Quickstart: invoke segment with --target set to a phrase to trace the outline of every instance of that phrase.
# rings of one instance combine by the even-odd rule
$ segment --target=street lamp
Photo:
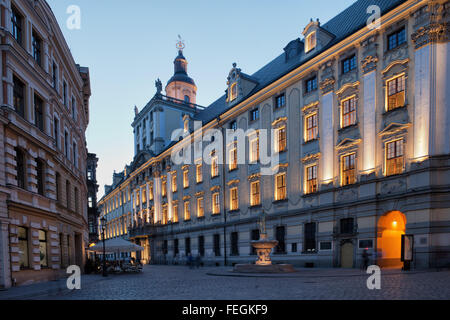
[[[106,262],[106,254],[105,239],[106,223],[106,219],[104,215],[100,220],[101,220],[102,235],[103,245],[103,277],[107,277]]]

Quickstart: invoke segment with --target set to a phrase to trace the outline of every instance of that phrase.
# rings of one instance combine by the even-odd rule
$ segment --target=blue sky
[[[354,0],[278,0],[193,0],[189,1],[137,0],[47,0],[56,16],[76,62],[90,68],[92,95],[90,102],[90,123],[86,134],[89,152],[96,153],[100,159],[97,174],[100,187],[99,197],[103,196],[104,184],[111,184],[113,170],[120,171],[132,160],[134,151],[131,124],[136,104],[140,111],[155,93],[154,81],[159,77],[165,85],[173,73],[173,61],[177,53],[175,45],[179,33],[187,43],[184,53],[189,62],[188,71],[198,86],[197,104],[207,106],[221,96],[226,88],[226,78],[234,61],[246,74],[252,74],[280,54],[288,42],[299,37],[311,18],[319,18],[322,25],[354,2]],[[69,15],[65,12],[70,5],[78,5],[81,9],[81,30],[70,30],[65,26]]]

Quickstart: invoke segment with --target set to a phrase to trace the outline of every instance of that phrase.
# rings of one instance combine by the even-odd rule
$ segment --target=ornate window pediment
[[[402,133],[408,129],[411,125],[411,123],[402,124],[398,123],[392,123],[390,124],[378,134],[381,137],[385,137],[395,135],[401,133]]]
[[[342,150],[346,150],[357,146],[361,141],[361,139],[354,139],[346,138],[340,142],[336,147],[336,149],[340,151]]]
[[[240,68],[237,68],[237,64],[233,62],[233,67],[230,72],[227,79],[227,85],[228,87],[226,91],[227,95],[227,102],[229,105],[234,104],[242,100],[246,96],[257,86],[258,82],[256,79],[242,72]]]

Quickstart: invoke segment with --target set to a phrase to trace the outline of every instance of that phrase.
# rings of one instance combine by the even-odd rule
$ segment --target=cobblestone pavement
[[[402,299],[450,299],[450,271],[435,271],[404,273],[400,271],[382,271],[381,290],[368,290],[366,284],[369,275],[357,270],[324,269],[320,270],[300,270],[297,274],[265,277],[229,276],[229,268],[210,268],[190,269],[186,267],[174,266],[146,266],[142,274],[114,275],[104,278],[98,275],[83,276],[81,290],[71,292],[63,288],[65,282],[61,281],[53,285],[53,289],[59,286],[57,290],[47,290],[36,294],[32,297],[28,296],[21,297],[26,299],[53,300],[160,300],[301,300],[305,299],[318,300],[336,299],[340,300],[377,299]],[[0,299],[6,299],[14,297],[14,290],[24,288],[14,288],[8,291],[0,292]],[[16,293],[15,299],[20,298]]]

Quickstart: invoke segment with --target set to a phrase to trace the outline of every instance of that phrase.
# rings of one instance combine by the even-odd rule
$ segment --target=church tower
[[[188,76],[187,71],[187,61],[183,54],[183,50],[185,46],[181,38],[177,45],[178,51],[178,55],[174,61],[174,74],[172,78],[168,81],[166,88],[166,95],[170,97],[185,101],[186,102],[196,104],[196,96],[197,88],[193,79]]]

